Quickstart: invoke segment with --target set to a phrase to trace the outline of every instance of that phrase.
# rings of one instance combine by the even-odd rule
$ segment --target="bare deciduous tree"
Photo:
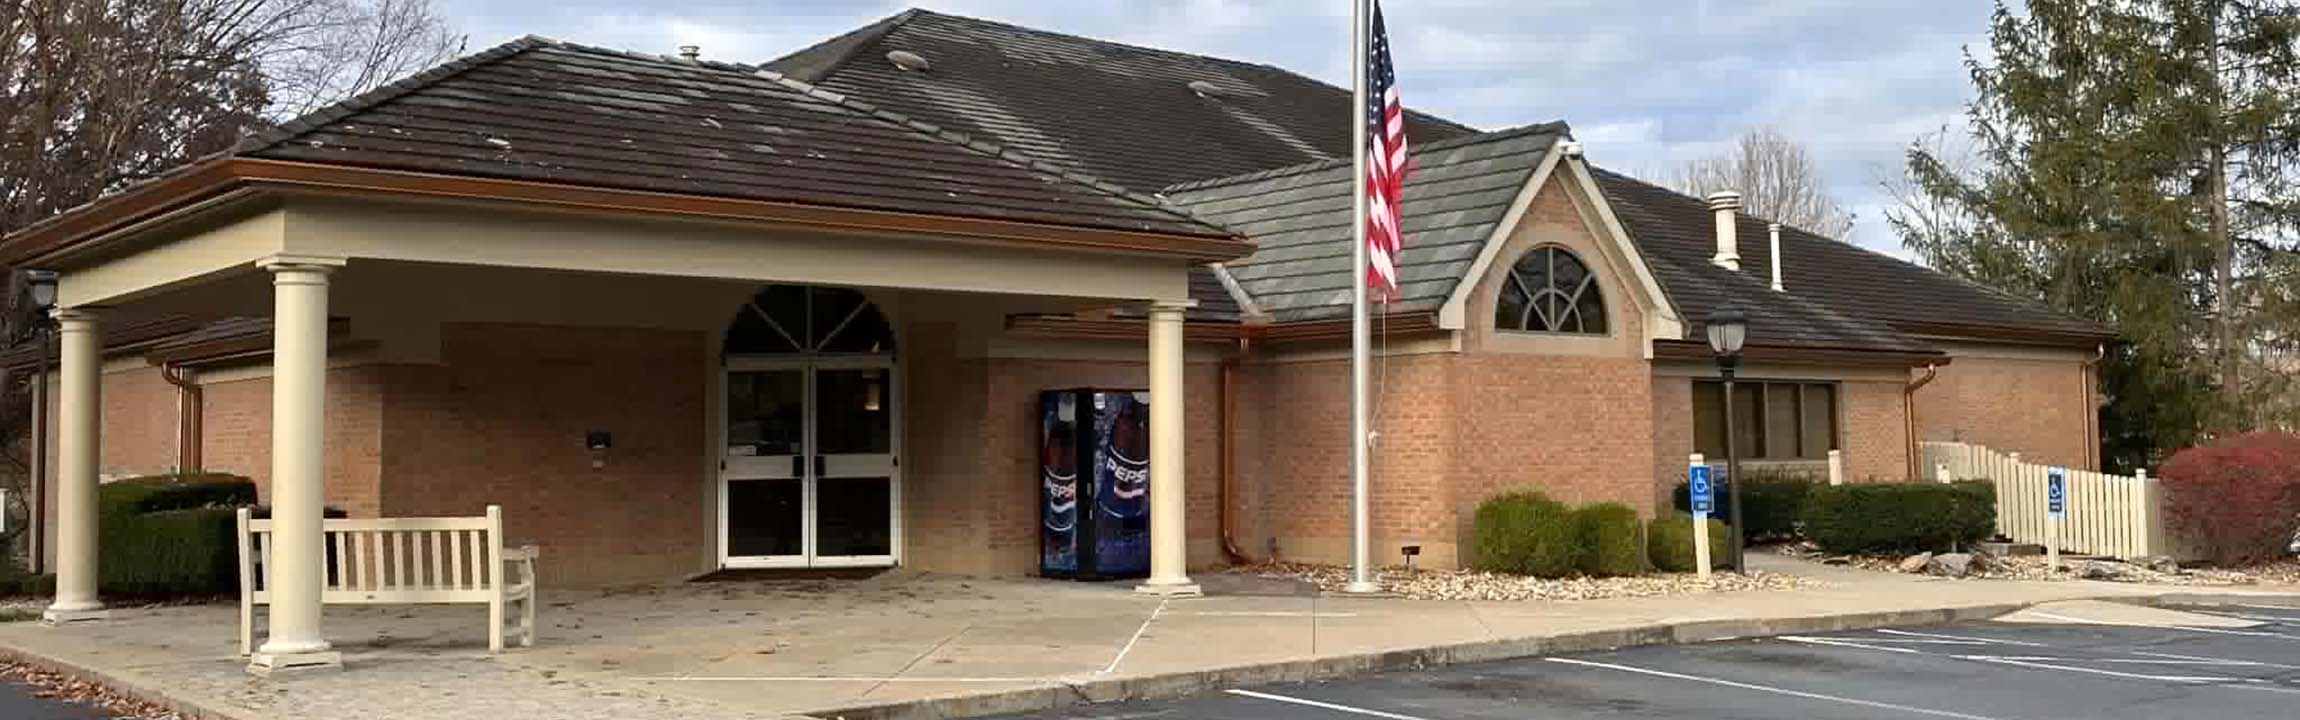
[[[1828,190],[1825,181],[1806,149],[1770,126],[1751,129],[1737,138],[1733,148],[1714,156],[1694,160],[1678,170],[1664,182],[1675,190],[1696,196],[1724,190],[1740,192],[1748,213],[1841,241],[1851,229],[1855,218]]]
[[[60,211],[203,154],[225,149],[245,133],[372,87],[445,58],[462,45],[426,0],[0,0],[0,179],[0,233]]]

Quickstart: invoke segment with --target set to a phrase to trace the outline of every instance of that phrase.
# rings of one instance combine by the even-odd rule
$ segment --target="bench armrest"
[[[538,559],[540,554],[539,546],[534,545],[526,545],[521,547],[511,548],[505,548],[502,552],[502,559],[507,562],[515,562],[532,561]]]

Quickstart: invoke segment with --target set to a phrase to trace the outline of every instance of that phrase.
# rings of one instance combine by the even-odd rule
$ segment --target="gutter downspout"
[[[1234,519],[1235,514],[1236,458],[1237,373],[1242,362],[1251,352],[1251,341],[1241,335],[1238,341],[1237,353],[1223,361],[1220,370],[1220,508],[1219,519],[1221,547],[1228,561],[1235,564],[1251,562],[1251,558],[1241,551],[1235,540]]]
[[[203,433],[201,420],[203,415],[203,392],[195,377],[195,371],[181,364],[169,363],[161,366],[161,377],[178,389],[177,467],[179,473],[196,473],[202,470],[201,448]]]
[[[39,360],[32,388],[31,469],[28,515],[27,570],[34,575],[45,574],[48,570],[46,558],[48,523],[48,510],[50,419],[49,411],[50,397],[48,383],[51,376],[48,359],[50,333],[42,328],[39,338]]]
[[[1916,481],[1922,477],[1922,460],[1919,449],[1917,413],[1914,404],[1914,394],[1937,378],[1937,365],[1927,364],[1924,376],[1906,385],[1904,391],[1904,409],[1907,471],[1908,481]]]
[[[2089,468],[2099,472],[2102,466],[2100,457],[2101,439],[2099,434],[2098,371],[2098,367],[2105,357],[2105,344],[2096,346],[2095,356],[2083,363],[2080,380],[2081,404],[2086,431],[2085,459],[2090,463]]]

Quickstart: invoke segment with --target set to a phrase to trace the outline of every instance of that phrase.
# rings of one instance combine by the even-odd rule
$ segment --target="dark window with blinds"
[[[1827,451],[1840,448],[1837,418],[1838,387],[1835,383],[1779,381],[1736,381],[1733,402],[1735,442],[1741,458],[1760,460],[1825,459]],[[1713,380],[1697,380],[1692,384],[1696,450],[1715,461],[1726,457],[1723,384]]]

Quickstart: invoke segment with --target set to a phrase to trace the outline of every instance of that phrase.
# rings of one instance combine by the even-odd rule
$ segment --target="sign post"
[[[1702,454],[1696,453],[1691,455],[1688,471],[1688,488],[1693,527],[1693,538],[1698,576],[1706,582],[1711,576],[1711,554],[1707,529],[1707,521],[1714,508],[1711,470]]]
[[[2058,545],[2061,538],[2061,525],[2066,516],[2067,504],[2066,481],[2067,469],[2062,466],[2049,466],[2047,470],[2046,495],[2048,518],[2048,538],[2047,547],[2049,568],[2056,573],[2061,569]]]

